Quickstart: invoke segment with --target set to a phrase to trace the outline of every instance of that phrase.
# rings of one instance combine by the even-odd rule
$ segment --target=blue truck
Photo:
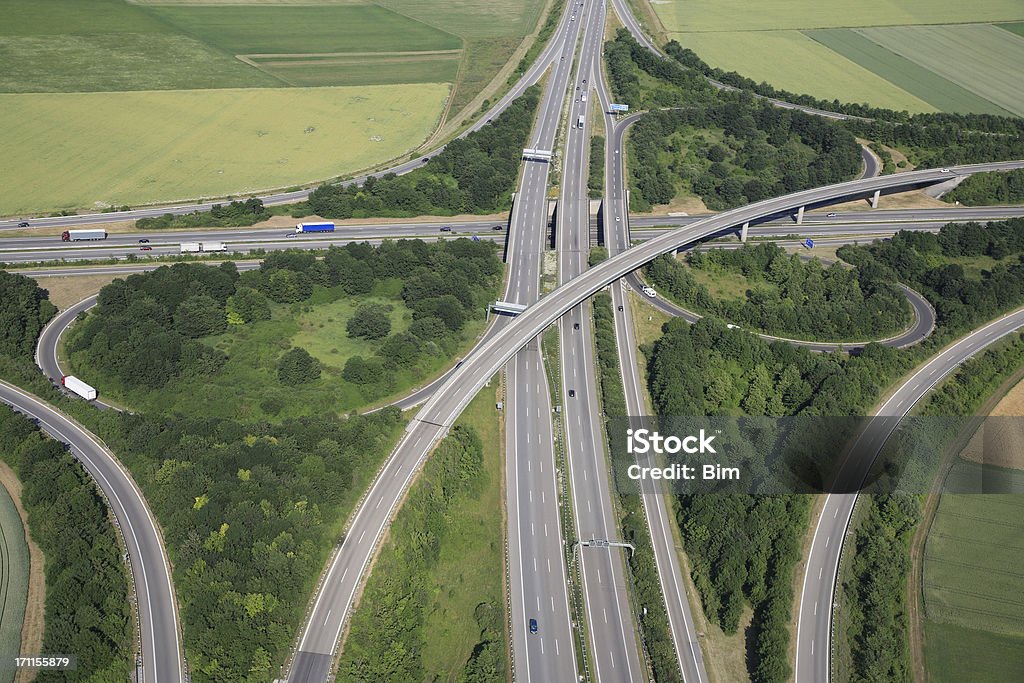
[[[295,226],[295,234],[303,233],[324,232],[335,232],[335,224],[332,222],[321,222],[319,223],[300,223]]]

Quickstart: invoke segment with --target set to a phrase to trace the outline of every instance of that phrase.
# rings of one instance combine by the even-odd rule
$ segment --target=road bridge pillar
[[[805,206],[799,206],[796,218],[796,222],[798,225],[802,224],[804,214]]]
[[[873,195],[871,202],[871,208],[878,208],[878,204],[880,196],[880,190],[876,190]]]
[[[747,241],[749,225],[749,222],[745,222],[741,227],[740,236],[741,242],[745,243]]]

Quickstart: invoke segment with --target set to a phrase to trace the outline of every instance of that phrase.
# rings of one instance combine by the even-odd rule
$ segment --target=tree
[[[223,332],[226,328],[227,322],[224,309],[212,297],[205,295],[196,295],[185,299],[178,307],[174,315],[174,324],[176,331],[186,338],[195,338]]]
[[[321,368],[319,361],[312,357],[306,350],[299,347],[295,347],[282,356],[278,364],[278,378],[284,384],[293,386],[311,382],[320,378]]]
[[[228,315],[237,314],[243,322],[250,323],[260,320],[267,320],[271,318],[271,312],[270,305],[265,295],[251,287],[239,287],[235,294],[228,299],[226,308]]]
[[[357,309],[346,325],[348,336],[374,340],[386,337],[391,331],[391,322],[389,314],[391,306],[379,304],[364,304]]]

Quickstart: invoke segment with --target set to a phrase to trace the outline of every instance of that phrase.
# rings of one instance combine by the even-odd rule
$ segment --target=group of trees
[[[532,86],[494,121],[465,137],[453,140],[422,168],[401,176],[391,173],[378,178],[370,176],[360,185],[321,185],[308,198],[308,211],[324,217],[341,219],[355,217],[382,216],[451,215],[462,213],[489,213],[509,208],[523,150],[526,145],[540,94],[539,86]]]
[[[231,201],[228,205],[214,204],[209,211],[203,212],[197,211],[186,214],[176,215],[168,213],[155,217],[145,217],[136,220],[136,228],[142,230],[173,228],[177,229],[199,227],[233,227],[248,226],[268,219],[271,215],[258,197],[240,201]]]
[[[1014,204],[1024,202],[1024,169],[1017,169],[1011,171],[973,174],[961,182],[956,188],[942,196],[943,200],[951,203],[955,202],[968,206],[977,206],[1001,204]]]
[[[31,536],[45,555],[46,605],[42,652],[73,654],[77,659],[77,669],[69,672],[41,671],[35,676],[38,681],[127,680],[134,669],[132,650],[133,627],[128,594],[128,578],[121,557],[121,549],[104,503],[84,469],[62,445],[46,436],[26,418],[3,406],[0,410],[0,457],[13,468],[22,484],[21,502],[27,513]]]
[[[47,290],[40,289],[35,281],[22,275],[0,270],[0,292],[4,293],[0,301],[0,355],[32,357],[37,339],[43,327],[54,315],[57,309],[48,299]]]
[[[689,268],[670,255],[662,256],[647,266],[646,275],[666,295],[701,314],[718,316],[738,325],[764,331],[771,334],[823,341],[852,341],[881,338],[898,331],[909,323],[911,312],[905,296],[891,281],[862,280],[858,271],[836,263],[825,269],[818,260],[806,261],[769,242],[734,250],[717,249],[691,252],[686,256]],[[735,273],[745,276],[751,285],[743,299],[714,298],[706,286],[696,280],[690,268],[710,271],[726,278]]]
[[[807,415],[844,416],[860,414],[898,373],[908,367],[908,358],[893,349],[871,344],[857,357],[815,353],[783,343],[770,343],[707,318],[692,326],[679,319],[666,323],[663,336],[648,350],[650,390],[658,416],[743,415]],[[784,681],[790,675],[788,629],[792,607],[792,570],[800,554],[800,542],[809,513],[807,496],[777,493],[770,460],[745,465],[753,494],[683,495],[678,497],[679,523],[684,544],[692,564],[692,574],[707,616],[729,634],[737,630],[745,603],[754,609],[748,640],[750,673],[755,682]],[[764,458],[771,458],[775,450],[767,449]]]
[[[969,329],[1001,312],[1024,303],[1024,219],[1014,218],[1002,222],[950,224],[943,227],[938,234],[922,232],[901,231],[888,240],[865,246],[849,245],[840,248],[837,253],[843,259],[859,267],[862,281],[866,283],[899,280],[924,294],[934,306],[939,324],[951,332]],[[982,270],[980,276],[972,276],[956,259],[987,256],[997,261],[992,269]]]
[[[443,545],[452,541],[449,519],[452,509],[462,501],[480,497],[483,472],[483,445],[477,432],[470,427],[456,425],[428,461],[418,484],[411,492],[390,531],[391,549],[381,560],[367,587],[363,602],[373,608],[356,611],[340,669],[340,679],[362,681],[383,680],[406,681],[426,680],[421,656],[428,636],[424,633],[425,621],[433,601],[430,579],[442,557]],[[474,613],[480,636],[461,672],[450,672],[449,679],[465,683],[489,683],[505,680],[504,608],[500,603],[480,602]]]
[[[615,40],[606,45],[606,55],[610,55],[609,69],[617,97],[636,104],[638,100],[652,106],[676,106],[670,110],[651,112],[634,125],[629,142],[637,163],[630,164],[634,190],[630,198],[636,210],[649,210],[653,205],[670,203],[681,187],[702,198],[709,208],[720,210],[782,194],[849,179],[861,169],[860,148],[852,134],[828,120],[794,110],[779,108],[745,94],[714,89],[699,75],[671,60],[659,59],[637,43],[626,31],[620,29]],[[640,71],[656,79],[657,86],[641,87]]]

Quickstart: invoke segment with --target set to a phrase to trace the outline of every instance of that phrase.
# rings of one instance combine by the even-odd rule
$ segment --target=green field
[[[925,657],[929,680],[935,683],[1003,683],[1019,680],[1024,667],[1024,637],[1018,637],[996,634],[928,620],[925,624]]]
[[[707,31],[749,31],[841,27],[986,22],[1024,20],[1024,6],[1017,0],[978,0],[968,3],[937,0],[862,0],[854,4],[843,0],[760,0],[754,3],[747,0],[666,0],[651,4],[668,32]]]
[[[212,90],[63,94],[0,94],[0,144],[9,159],[17,160],[17,173],[9,173],[0,200],[0,215],[18,214],[64,207],[98,207],[104,204],[131,205],[204,196],[217,196],[306,183],[400,157],[426,139],[435,126],[449,87],[438,84],[408,84],[391,86],[290,89]]]
[[[802,32],[807,36],[831,50],[942,111],[988,113],[1007,115],[1007,111],[980,96],[907,58],[888,50],[859,32],[851,29],[822,29]],[[885,31],[904,31],[917,29],[891,28]]]
[[[981,495],[947,494],[942,497],[928,536],[923,565],[923,584],[926,614],[930,620],[956,624],[968,628],[1024,636],[1024,506],[1024,497],[1012,495]]]
[[[426,55],[422,53],[408,54],[395,53],[391,54],[353,55],[285,57],[256,57],[250,58],[260,69],[291,86],[361,85],[452,82],[456,79],[462,54],[456,51]]]
[[[6,488],[0,486],[0,653],[10,654],[20,652],[22,626],[26,605],[29,574],[29,555],[22,521]],[[0,681],[13,681],[15,672],[13,667],[4,667],[0,672]]]
[[[1019,116],[1024,116],[1024,80],[1020,77],[1024,69],[1024,38],[992,25],[968,25],[964,26],[923,26],[859,29],[859,33],[879,45],[914,62],[999,106]]]
[[[970,4],[924,0],[868,0],[856,4],[833,0],[770,0],[754,3],[738,0],[675,0],[650,2],[669,36],[690,48],[711,65],[794,92],[806,93],[824,99],[858,102],[914,112],[945,111],[1024,115],[1024,88],[1018,75],[1024,70],[1024,40],[1018,20],[1024,20],[1024,4],[1015,0],[982,0]]]

